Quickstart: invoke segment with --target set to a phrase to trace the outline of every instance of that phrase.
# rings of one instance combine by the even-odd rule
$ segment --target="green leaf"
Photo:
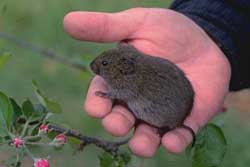
[[[11,57],[11,54],[6,52],[1,55],[0,56],[0,69],[8,62]]]
[[[37,113],[40,113],[40,116],[42,114],[46,114],[46,109],[43,105],[39,104],[34,104],[34,108]]]
[[[71,147],[75,149],[78,148],[81,143],[81,140],[78,139],[73,137],[68,137],[68,142]]]
[[[12,105],[14,117],[13,120],[14,118],[14,123],[15,121],[16,120],[21,116],[23,115],[22,110],[20,106],[18,104],[13,98],[9,98]]]
[[[45,98],[46,104],[49,111],[53,113],[61,113],[62,111],[61,106],[57,103],[53,101],[48,99],[49,98]]]
[[[61,106],[57,103],[54,101],[48,98],[47,96],[43,95],[41,91],[39,90],[37,82],[34,80],[32,81],[35,92],[36,95],[40,103],[45,107],[46,107],[49,112],[56,113],[61,113],[62,111]]]
[[[114,157],[110,154],[106,152],[102,153],[99,157],[100,167],[116,167],[114,163],[116,163],[114,161]]]
[[[13,120],[13,109],[9,99],[4,93],[0,92],[0,136],[7,135],[8,129],[9,131],[12,124]]]
[[[124,164],[124,165],[128,165],[131,161],[132,157],[131,159],[131,153],[125,152],[123,153],[122,153],[119,155],[121,159]]]
[[[53,140],[59,133],[58,133],[54,131],[49,131],[48,135],[47,135],[49,139]]]
[[[47,113],[46,109],[43,105],[39,104],[35,104],[33,105],[35,112],[33,116],[35,118],[39,118],[40,120],[44,119]]]
[[[22,129],[22,125],[20,125],[26,121],[24,120],[26,120],[24,116],[21,108],[17,102],[12,98],[10,98],[10,101],[12,105],[13,111],[13,125],[16,132],[20,132]]]
[[[38,87],[38,85],[36,81],[34,80],[33,79],[32,84],[35,92],[35,96],[36,95],[38,100],[42,105],[46,107],[46,103],[44,97]]]
[[[110,153],[105,152],[103,153],[99,156],[100,166],[101,167],[125,167],[129,164],[131,160],[131,156],[130,154],[125,152],[123,153],[118,154],[115,156],[110,154]]]
[[[33,106],[33,105],[29,99],[27,99],[27,100],[23,102],[22,107],[23,114],[24,114],[27,119],[31,117],[35,114],[35,110]]]
[[[222,130],[217,126],[213,124],[209,124],[205,127],[198,133],[194,147],[190,149],[187,153],[191,157],[192,161],[192,166],[195,167],[216,167],[220,166],[224,158],[226,152],[227,146],[225,137]]]
[[[42,105],[37,104],[33,105],[31,101],[28,98],[27,100],[23,102],[22,107],[22,109],[24,116],[27,118],[25,119],[32,118],[31,121],[41,120],[46,114],[45,109]]]

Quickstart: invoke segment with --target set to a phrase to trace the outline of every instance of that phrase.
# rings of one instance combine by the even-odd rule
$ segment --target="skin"
[[[116,13],[78,12],[72,12],[66,15],[64,19],[64,26],[66,31],[74,38],[85,41],[102,42],[127,42],[146,54],[153,55],[157,55],[160,57],[169,59],[183,70],[193,86],[195,93],[194,105],[190,116],[183,122],[190,127],[196,132],[221,110],[224,99],[228,91],[230,76],[230,66],[226,57],[216,44],[199,26],[186,16],[171,10],[156,8],[135,8]],[[114,136],[125,136],[134,126],[135,120],[131,113],[121,106],[115,106],[112,108],[110,100],[99,97],[95,95],[96,91],[106,92],[106,84],[101,77],[97,76],[91,82],[84,107],[86,112],[93,117],[102,119],[102,123],[105,129]],[[136,155],[144,157],[149,157],[153,156],[158,147],[162,144],[165,149],[172,153],[181,153],[192,141],[192,135],[186,130],[182,128],[176,129],[164,134],[162,138],[157,134],[155,129],[142,123],[135,131],[133,136],[129,142],[129,147]]]

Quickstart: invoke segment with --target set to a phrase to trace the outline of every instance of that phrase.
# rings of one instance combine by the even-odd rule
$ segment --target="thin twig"
[[[57,61],[63,64],[68,65],[76,69],[83,71],[88,71],[88,68],[85,66],[78,63],[76,63],[72,61],[64,56],[60,55],[51,49],[43,47],[41,47],[37,45],[30,43],[24,40],[20,39],[13,35],[5,32],[0,32],[0,38],[1,38],[13,43],[22,48],[24,48],[32,50],[34,52],[38,53],[42,56],[46,57],[55,61]]]
[[[49,127],[52,130],[59,133],[63,133],[67,136],[76,138],[80,140],[86,144],[93,144],[100,148],[101,148],[106,151],[112,154],[117,152],[120,146],[121,146],[128,143],[128,139],[127,139],[120,141],[109,141],[93,137],[83,135],[79,132],[75,130],[64,128],[60,126],[52,124],[50,124]]]
[[[39,146],[44,146],[42,147],[47,146],[49,147],[49,145],[45,143],[31,142],[25,142],[26,145]]]
[[[24,145],[25,151],[28,156],[34,161],[35,161],[35,158],[28,148],[27,149],[26,145]]]

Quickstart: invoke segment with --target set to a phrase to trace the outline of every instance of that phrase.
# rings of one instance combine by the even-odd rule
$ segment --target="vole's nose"
[[[100,72],[100,70],[98,66],[95,61],[95,60],[91,62],[90,67],[93,72],[98,75]]]

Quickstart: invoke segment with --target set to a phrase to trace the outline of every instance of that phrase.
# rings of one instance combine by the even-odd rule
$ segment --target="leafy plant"
[[[45,163],[45,159],[34,157],[30,151],[29,147],[33,145],[50,146],[57,148],[63,147],[66,144],[70,144],[74,148],[81,149],[89,144],[94,144],[104,150],[104,153],[99,156],[100,164],[101,167],[124,167],[129,164],[132,156],[130,153],[119,151],[119,146],[127,143],[127,140],[119,142],[113,142],[82,135],[75,130],[68,129],[54,124],[48,121],[48,118],[62,111],[60,105],[43,94],[38,87],[37,83],[33,81],[34,90],[38,100],[41,103],[33,104],[28,98],[23,102],[21,106],[13,99],[9,97],[2,92],[0,92],[0,144],[2,145],[6,144],[16,149],[16,156],[15,161],[12,156],[5,164],[9,166],[20,166],[23,156],[28,155],[36,163],[40,160]],[[216,167],[220,166],[226,152],[227,145],[226,144],[226,140],[222,131],[218,126],[210,123],[201,130],[197,135],[196,141],[193,147],[190,147],[187,151],[187,155],[190,157],[193,167]],[[41,144],[40,141],[45,137],[53,140],[49,143],[45,143]]]
[[[223,160],[226,153],[227,145],[225,137],[223,133],[223,132],[219,126],[210,123],[205,127],[198,133],[194,147],[190,147],[187,151],[187,153],[191,159],[192,163],[192,167],[217,167],[221,165],[222,161]]]
[[[49,167],[49,160],[45,157],[35,157],[32,153],[30,148],[35,145],[42,147],[53,147],[58,150],[68,144],[77,151],[81,151],[88,145],[92,144],[100,148],[104,151],[99,157],[100,167],[125,167],[131,165],[131,160],[133,155],[129,152],[125,152],[119,149],[121,146],[127,144],[128,139],[120,141],[109,141],[89,136],[84,135],[76,130],[66,128],[53,122],[51,122],[49,118],[56,114],[62,113],[62,108],[58,103],[44,94],[39,88],[37,82],[33,80],[32,83],[34,91],[39,103],[33,103],[31,99],[27,99],[20,105],[16,100],[8,96],[4,93],[0,91],[0,146],[6,146],[10,148],[14,148],[16,155],[5,161],[6,166],[15,167],[21,166],[24,157],[29,156],[33,161],[33,165],[36,167]],[[219,167],[223,161],[227,148],[226,140],[222,130],[219,126],[210,123],[202,129],[199,132],[193,147],[189,147],[186,152],[191,161],[192,167]],[[4,66],[11,56],[9,53],[0,54],[0,68]],[[84,67],[70,63],[71,66],[80,69],[87,69]],[[41,53],[51,54],[53,52],[46,52],[42,49],[38,48]],[[71,62],[60,58],[60,62],[66,63]]]
[[[30,146],[36,145],[42,147],[46,146],[55,148],[56,149],[63,147],[65,144],[69,144],[73,149],[82,150],[86,145],[93,144],[103,149],[106,152],[100,156],[100,165],[102,166],[112,161],[112,165],[115,167],[125,167],[129,163],[131,154],[125,153],[120,153],[118,148],[122,145],[127,143],[127,139],[123,141],[114,142],[83,135],[77,131],[60,126],[52,123],[48,119],[54,115],[62,112],[61,106],[56,102],[45,96],[43,92],[38,88],[38,84],[33,80],[33,88],[39,102],[38,104],[33,104],[31,100],[27,99],[20,105],[13,99],[8,97],[7,95],[0,91],[0,142],[1,146],[6,145],[16,149],[16,156],[6,161],[6,166],[20,166],[24,156],[29,156],[33,161],[35,167],[48,167],[45,165],[50,165],[47,158],[34,157],[30,150]],[[40,143],[45,140],[42,139],[45,138],[52,140],[48,143]],[[39,164],[44,164],[44,166],[39,166]]]

